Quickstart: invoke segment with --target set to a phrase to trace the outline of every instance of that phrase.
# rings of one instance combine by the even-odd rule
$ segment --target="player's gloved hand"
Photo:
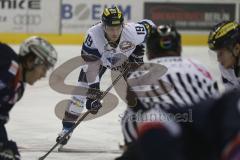
[[[86,104],[86,108],[91,112],[89,113],[96,114],[98,111],[102,106],[102,105],[100,101],[95,99],[87,98]]]
[[[19,160],[21,159],[16,143],[13,141],[9,141],[5,143],[1,143],[0,141],[0,159],[3,160]]]

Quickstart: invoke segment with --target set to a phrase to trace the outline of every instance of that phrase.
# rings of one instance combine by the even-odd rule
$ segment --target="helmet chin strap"
[[[27,68],[25,65],[26,65],[25,62],[26,61],[23,57],[19,56],[19,62],[21,63],[22,69],[22,80],[25,84],[26,80],[26,73],[28,69]]]
[[[28,69],[28,68],[23,67],[22,71],[23,81],[24,82],[26,82],[26,76],[27,72],[29,72],[33,70],[35,66],[34,64],[32,67]]]
[[[28,68],[23,66],[22,73],[23,78],[23,82],[26,82],[26,76],[27,72],[31,72],[35,67],[36,66],[39,64],[35,63],[34,63],[31,68]]]

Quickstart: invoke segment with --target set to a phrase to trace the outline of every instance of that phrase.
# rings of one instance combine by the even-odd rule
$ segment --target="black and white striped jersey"
[[[171,104],[179,106],[186,105],[191,105],[198,102],[203,99],[216,95],[218,95],[218,86],[216,81],[212,79],[212,77],[208,70],[201,64],[197,61],[192,59],[186,59],[179,57],[169,57],[165,58],[160,58],[149,61],[149,63],[164,65],[167,69],[166,73],[162,76],[156,78],[157,73],[149,74],[150,75],[148,79],[141,79],[142,86],[149,83],[150,79],[152,84],[151,90],[159,88],[156,94],[152,93],[147,94],[146,91],[146,96],[138,97],[142,103],[150,102],[154,102],[163,104]],[[145,74],[140,75],[142,71],[137,71],[132,74],[130,78],[136,77],[134,79],[141,78]],[[158,97],[154,96],[159,93]],[[159,90],[163,91],[160,94]]]
[[[160,77],[155,77],[156,74],[149,74],[149,79],[144,79],[140,81],[143,87],[140,89],[144,90],[144,86],[149,89],[149,87],[144,84],[149,84],[149,81],[154,82],[154,85],[150,88],[157,91],[146,91],[146,95],[138,98],[141,103],[141,107],[138,105],[133,109],[129,107],[125,113],[122,120],[122,128],[124,136],[126,143],[128,143],[135,139],[137,135],[137,131],[136,130],[139,123],[146,117],[142,117],[143,108],[149,110],[150,108],[154,108],[158,107],[162,109],[167,112],[173,107],[182,107],[188,105],[192,105],[202,100],[206,99],[210,97],[217,97],[219,94],[217,82],[213,80],[211,75],[207,69],[201,64],[197,61],[192,59],[186,59],[179,57],[165,57],[151,60],[149,63],[160,64],[166,67],[167,69],[166,73]],[[140,78],[145,73],[140,73],[143,71],[135,71],[129,78]],[[133,91],[137,93],[140,90],[134,88]]]

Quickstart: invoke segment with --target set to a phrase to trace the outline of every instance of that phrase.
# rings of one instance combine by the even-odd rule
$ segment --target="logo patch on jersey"
[[[120,57],[110,57],[106,59],[113,65],[115,65],[120,59]]]
[[[128,57],[121,53],[116,53],[118,54],[112,54],[106,55],[106,59],[109,63],[108,66],[109,64],[113,67],[121,66],[126,60],[127,62]]]
[[[11,61],[11,64],[8,71],[15,76],[17,73],[19,66],[17,62],[15,61]]]
[[[119,45],[119,47],[122,52],[126,52],[134,48],[135,46],[132,42],[126,41],[122,41]]]

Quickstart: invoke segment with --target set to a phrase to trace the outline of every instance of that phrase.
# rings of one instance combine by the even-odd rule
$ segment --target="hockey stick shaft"
[[[91,111],[87,111],[87,112],[83,114],[84,115],[80,117],[82,118],[78,119],[78,120],[66,134],[57,142],[55,144],[46,154],[39,158],[39,160],[44,160],[57,146],[71,133],[81,122],[90,112]]]
[[[90,110],[89,110],[83,114],[76,122],[68,132],[57,142],[55,144],[47,153],[38,159],[39,160],[43,160],[59,145],[72,131],[73,133],[73,131],[87,116],[90,112]],[[99,100],[102,100],[114,86],[124,75],[128,70],[129,66],[129,64],[127,64],[127,65],[121,73],[112,83],[103,93],[100,97]]]

